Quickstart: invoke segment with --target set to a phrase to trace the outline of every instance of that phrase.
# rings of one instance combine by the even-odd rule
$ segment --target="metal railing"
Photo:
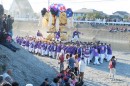
[[[130,25],[130,22],[122,22],[124,21],[118,22],[110,22],[98,21],[85,21],[77,20],[72,21],[75,23],[88,23],[92,24],[90,23],[100,24],[104,24],[111,25],[109,24],[114,25]]]

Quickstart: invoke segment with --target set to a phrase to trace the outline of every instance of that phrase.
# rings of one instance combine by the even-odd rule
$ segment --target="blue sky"
[[[50,4],[53,3],[63,3],[66,7],[67,8],[72,8],[73,11],[74,9],[74,11],[82,8],[95,9],[99,11],[102,11],[108,14],[112,14],[114,12],[119,10],[122,11],[126,11],[130,13],[130,7],[129,3],[130,5],[130,0],[50,0]],[[34,11],[36,12],[40,12],[42,8],[45,8],[43,7],[47,8],[48,6],[48,0],[29,0],[30,4],[31,2],[31,6],[32,6]],[[8,10],[9,9],[11,4],[13,0],[1,0],[3,4],[4,8]]]

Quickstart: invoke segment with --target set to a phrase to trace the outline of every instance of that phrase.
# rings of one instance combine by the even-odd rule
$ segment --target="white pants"
[[[31,52],[34,53],[35,51],[35,49],[33,47]]]
[[[30,48],[26,46],[25,45],[25,50],[28,50]]]
[[[94,64],[100,64],[98,60],[99,58],[99,56],[95,56],[95,60]]]
[[[106,48],[105,57],[107,60],[107,50]]]
[[[45,50],[42,49],[42,56],[45,55]]]
[[[46,49],[45,54],[45,55],[49,55],[49,53],[48,49]]]
[[[41,49],[38,49],[38,53],[41,54]]]
[[[103,63],[104,57],[105,59],[105,54],[100,54],[100,63]]]
[[[85,61],[86,65],[89,65],[90,63],[90,57],[85,57]]]
[[[61,41],[61,39],[60,38],[56,38],[55,42],[56,41]]]
[[[110,71],[110,78],[115,79],[116,69],[115,68],[111,68]]]
[[[60,52],[57,52],[56,60],[57,59],[59,59],[59,56]]]
[[[94,59],[93,58],[93,53],[91,53],[90,56],[90,60]]]
[[[56,58],[55,57],[56,54],[54,50],[52,53],[52,58]]]
[[[106,59],[108,60],[106,61],[110,61],[110,60],[112,57],[113,56],[108,54]]]
[[[49,56],[52,56],[52,52],[50,50],[49,52]]]
[[[30,45],[29,48],[29,52],[32,52],[32,49]]]
[[[64,50],[62,48],[61,53],[64,54]]]
[[[77,35],[75,35],[73,39],[72,37],[72,41],[79,41],[79,39]]]
[[[29,52],[35,53],[34,52],[34,48],[30,47],[29,48]]]
[[[25,45],[21,45],[22,46],[25,50]]]
[[[38,48],[36,48],[35,51],[36,55],[38,52]]]

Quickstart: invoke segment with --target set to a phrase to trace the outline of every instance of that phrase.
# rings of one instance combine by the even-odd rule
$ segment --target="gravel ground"
[[[1,59],[0,63],[4,63],[3,62],[7,64],[7,66],[8,64],[7,69],[12,69],[13,71],[12,77],[15,78],[13,79],[20,83],[20,86],[25,86],[25,84],[30,83],[31,83],[35,86],[39,86],[44,80],[47,76],[50,80],[50,81],[54,78],[57,73],[56,71],[52,69],[50,65],[48,65],[40,60],[38,59],[34,56],[25,50],[21,48],[22,49],[16,52],[15,53],[4,47],[0,45],[0,56],[4,55],[7,57],[3,58],[0,57],[2,60]],[[13,44],[16,45],[17,47],[21,47],[17,45],[17,44]],[[4,61],[5,59],[6,61],[6,62]]]

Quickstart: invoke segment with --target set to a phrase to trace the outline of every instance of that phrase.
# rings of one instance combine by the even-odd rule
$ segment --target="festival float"
[[[46,39],[49,40],[55,40],[56,33],[55,35],[55,33],[60,30],[60,35],[61,41],[67,40],[68,38],[69,33],[68,33],[67,29],[71,29],[73,26],[73,17],[72,19],[73,15],[73,10],[72,12],[71,8],[66,9],[66,7],[62,4],[51,4],[48,9],[48,10],[45,8],[44,7],[41,11],[42,17],[42,23],[43,29],[47,29],[47,35]]]

